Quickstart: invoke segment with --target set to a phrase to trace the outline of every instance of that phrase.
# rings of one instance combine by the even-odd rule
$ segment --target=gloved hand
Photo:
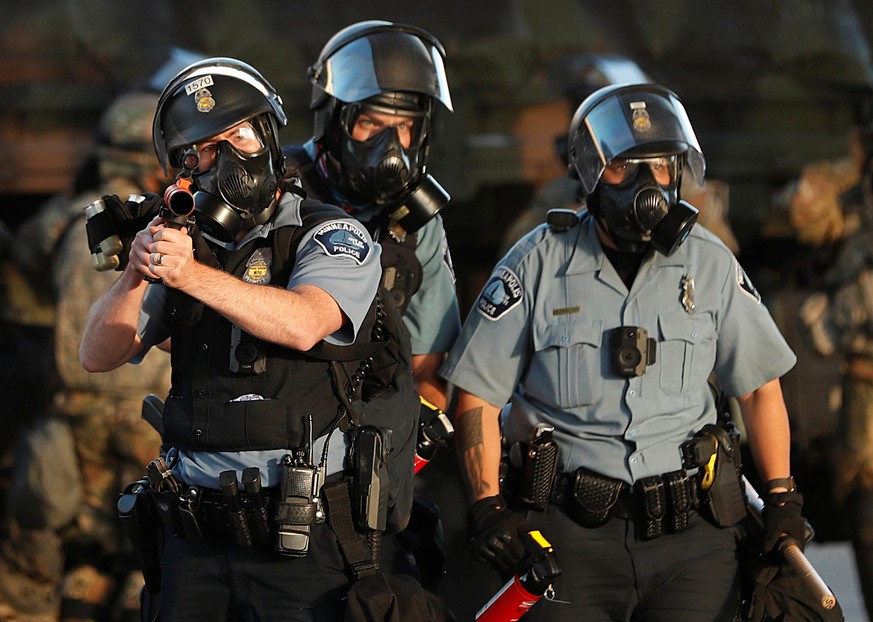
[[[118,257],[120,262],[115,271],[123,271],[128,262],[128,258],[133,240],[138,232],[147,226],[150,221],[157,215],[163,204],[163,198],[155,193],[148,192],[133,200],[128,199],[123,204],[117,195],[106,195],[102,197],[113,220],[117,233],[121,239],[123,248]]]
[[[524,516],[508,509],[505,500],[498,495],[479,500],[468,511],[468,530],[472,537],[471,545],[474,553],[477,557],[503,573],[513,572],[528,553],[521,536],[533,529]]]
[[[770,492],[765,497],[765,503],[762,514],[763,522],[763,532],[762,536],[763,552],[767,553],[773,550],[781,539],[787,535],[797,541],[802,550],[807,541],[807,523],[801,513],[803,502],[803,496],[797,491],[789,492]]]

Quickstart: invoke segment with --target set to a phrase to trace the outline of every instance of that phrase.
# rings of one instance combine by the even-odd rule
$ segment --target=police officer
[[[555,548],[563,573],[555,582],[558,602],[540,601],[528,615],[535,620],[732,620],[738,606],[734,529],[715,524],[716,516],[690,506],[699,479],[684,469],[682,446],[719,417],[708,377],[712,371],[727,393],[738,397],[758,470],[767,483],[766,542],[770,548],[782,532],[802,539],[801,496],[795,491],[789,468],[789,426],[779,380],[796,360],[736,259],[717,238],[695,223],[695,209],[678,198],[683,173],[702,181],[705,161],[682,104],[673,92],[655,84],[608,86],[593,93],[577,109],[569,130],[570,160],[587,200],[587,212],[559,214],[521,240],[493,271],[441,372],[459,388],[456,441],[467,471],[473,503],[468,518],[476,554],[504,572],[514,571],[526,555],[521,533],[538,527]],[[517,497],[501,495],[501,445],[527,447],[538,429],[550,432],[560,451],[554,481],[535,482],[551,501],[540,511],[527,511]],[[509,451],[510,476],[520,452]]]
[[[380,281],[379,248],[360,225],[337,208],[315,205],[327,215],[314,225],[301,226],[311,205],[303,206],[293,180],[284,179],[284,160],[277,141],[279,128],[287,122],[280,97],[267,80],[250,65],[232,58],[208,58],[186,67],[167,85],[159,99],[153,125],[153,143],[161,166],[182,171],[176,191],[193,190],[194,218],[164,210],[133,238],[128,264],[117,281],[91,309],[80,350],[81,361],[89,372],[104,372],[138,360],[171,337],[173,381],[163,412],[165,458],[150,465],[151,496],[164,491],[166,528],[159,585],[162,621],[229,618],[290,620],[339,619],[349,579],[333,530],[320,518],[325,507],[318,502],[319,484],[343,468],[346,435],[336,430],[341,403],[334,385],[345,393],[349,385],[332,364],[313,355],[328,345],[346,347],[355,341]],[[242,494],[259,510],[269,509],[266,539],[257,538],[258,524],[246,529],[237,511]]]
[[[340,30],[326,43],[309,72],[312,89],[310,108],[315,114],[313,137],[305,145],[284,150],[301,172],[308,196],[339,205],[363,223],[383,247],[383,281],[403,314],[412,338],[413,371],[420,394],[439,409],[446,409],[446,387],[436,372],[460,330],[460,318],[451,259],[440,212],[450,198],[427,171],[434,111],[440,104],[451,112],[452,104],[445,72],[445,52],[439,41],[425,30],[409,25],[373,20],[356,23]]]

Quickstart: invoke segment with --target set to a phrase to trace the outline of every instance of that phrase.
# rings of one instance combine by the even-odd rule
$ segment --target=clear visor
[[[242,155],[251,155],[260,154],[266,147],[263,140],[250,122],[246,121],[237,125],[230,129],[207,140],[192,145],[199,157],[198,172],[204,172],[210,169],[214,164],[218,151],[219,144],[225,142]]]
[[[673,187],[678,180],[679,170],[679,156],[675,155],[646,158],[616,158],[605,167],[602,173],[602,178],[605,183],[612,185],[620,185],[634,178],[641,166],[648,166],[654,181],[662,187]]]
[[[399,110],[378,106],[355,104],[351,104],[344,107],[341,114],[342,127],[349,138],[354,141],[363,143],[374,138],[385,129],[392,128],[396,130],[399,142],[404,149],[420,149],[427,133],[428,117],[424,112],[416,113],[406,110]]]
[[[366,38],[353,41],[339,50],[324,62],[323,76],[318,80],[325,92],[343,102],[359,102],[384,92],[403,91],[424,94],[439,100],[451,111],[452,104],[443,59],[438,50],[415,36],[398,33],[391,37],[383,34],[385,41]]]
[[[686,113],[680,102],[673,97],[653,96],[647,93],[630,92],[606,98],[590,107],[583,119],[574,118],[570,138],[571,157],[586,193],[590,195],[608,165],[622,156],[632,161],[635,155],[645,160],[651,157],[683,154],[688,168],[698,183],[703,184],[705,162],[696,137]],[[586,107],[584,101],[576,114],[580,115]]]

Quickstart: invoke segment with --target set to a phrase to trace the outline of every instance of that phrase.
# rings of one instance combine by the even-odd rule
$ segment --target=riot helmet
[[[674,92],[654,84],[610,85],[594,92],[580,104],[571,122],[568,138],[570,149],[571,174],[578,176],[590,211],[621,250],[640,253],[650,244],[665,255],[672,254],[687,236],[697,219],[697,210],[680,199],[681,178],[686,167],[699,184],[703,183],[705,161],[685,109]]]
[[[278,131],[287,121],[280,96],[267,80],[249,64],[232,58],[214,57],[195,62],[184,69],[165,87],[157,105],[152,130],[153,142],[160,164],[165,168],[174,167],[190,173],[198,224],[208,233],[229,242],[240,229],[266,222],[275,208],[278,182],[286,170],[278,139]],[[244,135],[254,139],[255,148],[240,149],[230,137]],[[208,158],[196,151],[206,144],[214,151]],[[222,137],[220,141],[210,142],[217,135]]]
[[[443,206],[434,204],[434,187],[445,193],[426,172],[434,102],[439,101],[451,112],[452,106],[445,70],[445,52],[439,41],[429,33],[417,27],[378,20],[370,20],[351,25],[338,32],[326,43],[317,60],[309,69],[312,92],[310,107],[315,113],[313,139],[319,147],[319,157],[325,157],[326,172],[345,200],[353,206],[375,205],[390,211],[404,205],[406,221],[410,225],[426,212],[426,221]],[[402,138],[395,124],[387,121],[384,128],[362,140],[353,137],[354,126],[362,115],[405,117],[411,121],[411,131]],[[424,185],[422,194],[415,192]]]

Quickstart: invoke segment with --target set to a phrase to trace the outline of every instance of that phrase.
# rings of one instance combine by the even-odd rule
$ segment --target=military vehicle
[[[164,0],[136,4],[109,0],[4,0],[0,12],[0,215],[9,228],[50,194],[67,189],[88,154],[102,109],[119,93],[145,84],[174,48],[241,58],[259,68],[283,94],[290,121],[282,136],[288,144],[306,140],[311,129],[307,68],[328,38],[341,27],[366,18],[413,23],[431,31],[445,44],[455,113],[438,116],[430,171],[454,198],[444,216],[456,263],[462,309],[468,309],[494,262],[502,233],[540,185],[566,171],[555,150],[555,139],[565,133],[569,120],[567,60],[583,55],[620,54],[633,60],[651,79],[675,90],[685,102],[707,160],[708,177],[725,181],[730,189],[729,217],[740,246],[740,257],[800,354],[802,363],[785,379],[786,394],[795,423],[795,441],[804,450],[832,430],[831,394],[837,363],[816,361],[794,332],[793,312],[803,292],[793,284],[795,246],[786,230],[762,225],[782,221],[772,207],[773,196],[810,161],[844,156],[857,104],[873,90],[869,41],[873,40],[873,13],[863,0],[739,0],[729,3],[704,3],[693,0],[636,0],[610,3],[593,0],[442,0],[438,2],[303,0],[271,2],[180,3]]]

